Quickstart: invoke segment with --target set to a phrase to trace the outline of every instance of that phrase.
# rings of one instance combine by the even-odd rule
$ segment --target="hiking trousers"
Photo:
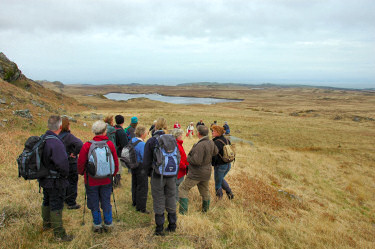
[[[222,190],[223,188],[227,193],[231,193],[231,189],[230,189],[229,185],[224,178],[230,170],[231,168],[231,164],[229,163],[226,164],[218,165],[214,167],[214,171],[215,187],[216,195],[220,197],[223,195]]]
[[[164,214],[165,209],[169,213],[176,213],[176,176],[172,177],[165,177],[164,176],[162,180],[161,177],[157,177],[153,175],[151,178],[151,188],[153,200],[153,208],[155,214]]]
[[[178,202],[179,198],[179,187],[184,180],[185,176],[182,176],[182,177],[176,180],[176,202]]]
[[[78,178],[77,167],[77,163],[71,163],[69,166],[69,175],[68,177],[69,185],[66,189],[65,203],[69,206],[73,206],[76,205],[77,192]]]
[[[179,189],[179,198],[188,198],[188,194],[191,188],[192,188],[195,186],[197,186],[200,194],[201,195],[203,200],[206,201],[210,200],[209,183],[209,181],[201,181],[190,179],[188,175],[180,186]]]
[[[87,206],[91,211],[100,212],[100,210],[99,203],[101,206],[101,210],[102,208],[103,212],[108,213],[112,211],[112,207],[110,201],[112,190],[112,182],[111,184],[95,186],[88,186],[86,183],[87,204]]]
[[[132,193],[132,205],[135,206],[138,211],[145,211],[146,209],[148,190],[148,177],[146,172],[145,169],[139,167],[137,168],[132,170],[132,189],[131,187]]]
[[[51,212],[52,211],[62,210],[64,206],[64,202],[66,189],[65,188],[61,189],[55,188],[43,188],[43,206],[49,206]]]

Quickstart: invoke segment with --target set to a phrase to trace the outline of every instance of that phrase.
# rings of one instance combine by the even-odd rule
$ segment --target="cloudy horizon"
[[[78,83],[107,84],[149,83],[174,84],[193,82],[302,84],[350,88],[366,88],[375,87],[375,1],[367,0],[275,0],[271,1],[217,0],[183,0],[179,1],[153,0],[122,1],[118,0],[98,1],[82,0],[78,1],[14,0],[2,0],[0,4],[0,51],[17,64],[26,76],[34,80],[60,81],[66,84]]]

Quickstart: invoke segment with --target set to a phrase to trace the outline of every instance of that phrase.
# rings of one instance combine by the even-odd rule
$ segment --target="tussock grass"
[[[168,95],[177,95],[243,98],[243,102],[207,106],[199,105],[182,106],[141,99],[119,102],[93,97],[82,96],[89,94],[104,94],[111,91],[144,93],[157,91],[153,87],[103,86],[98,87],[66,86],[58,91],[75,97],[80,102],[98,109],[88,109],[76,103],[64,107],[68,114],[81,114],[77,123],[72,123],[71,131],[85,142],[93,138],[90,129],[93,120],[82,117],[93,112],[100,114],[124,114],[127,124],[132,116],[137,116],[140,123],[149,127],[158,116],[166,117],[170,128],[176,120],[185,128],[190,121],[196,122],[201,118],[207,125],[216,120],[220,123],[228,121],[233,135],[253,142],[254,146],[244,143],[236,143],[237,159],[226,178],[236,197],[231,201],[224,196],[223,200],[216,200],[213,178],[210,183],[211,204],[209,213],[201,213],[202,201],[196,188],[189,193],[189,213],[185,216],[178,216],[177,232],[162,238],[153,236],[154,228],[154,215],[138,214],[131,205],[130,174],[123,173],[123,186],[115,191],[118,217],[113,206],[115,227],[112,233],[95,235],[91,232],[91,216],[86,208],[85,226],[81,226],[83,210],[64,210],[63,214],[66,230],[76,236],[72,243],[54,243],[52,232],[41,232],[40,208],[42,197],[38,192],[38,183],[18,179],[15,159],[21,151],[28,136],[44,134],[48,112],[32,105],[27,100],[30,96],[37,97],[34,93],[17,93],[14,87],[5,84],[0,93],[12,94],[19,99],[15,106],[0,112],[0,121],[5,118],[9,120],[5,127],[0,129],[0,139],[2,150],[0,154],[0,215],[4,214],[5,218],[0,225],[0,248],[375,248],[375,242],[375,174],[373,167],[375,160],[374,148],[375,122],[364,119],[355,123],[351,117],[356,116],[375,118],[375,94],[351,91],[312,89],[274,89],[252,90],[246,88],[232,89],[216,87],[159,87],[157,92]],[[11,110],[28,106],[34,115],[33,124],[29,125],[25,119],[12,116]],[[84,204],[83,177],[79,181],[78,203]],[[188,152],[198,138],[184,138],[184,148]],[[152,198],[149,192],[148,210],[152,210]],[[294,111],[300,116],[289,116]],[[333,118],[338,115],[343,118],[337,120]],[[39,112],[43,115],[35,116]]]

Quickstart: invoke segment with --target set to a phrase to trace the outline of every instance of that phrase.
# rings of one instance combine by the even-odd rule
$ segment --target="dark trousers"
[[[61,189],[53,188],[43,188],[43,206],[48,206],[50,207],[50,211],[53,211],[62,210],[64,205],[64,201],[66,189],[65,188]]]
[[[112,182],[111,184],[96,186],[90,186],[86,185],[87,201],[87,207],[92,211],[100,212],[100,209],[99,204],[101,205],[101,209],[106,213],[112,211],[112,207],[110,201],[110,199],[112,191]]]
[[[65,201],[67,205],[72,206],[76,205],[77,191],[78,177],[77,168],[77,164],[70,164],[68,180],[69,181],[69,185],[66,190],[66,196]]]
[[[146,210],[147,199],[148,193],[148,177],[145,170],[142,168],[132,169],[132,202],[133,206],[135,206],[138,211],[142,211]]]
[[[169,213],[176,213],[176,177],[163,177],[163,180],[159,177],[151,176],[151,187],[153,202],[154,213],[159,215],[164,214],[165,209]]]

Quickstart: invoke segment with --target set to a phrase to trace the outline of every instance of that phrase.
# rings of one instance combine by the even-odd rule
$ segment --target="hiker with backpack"
[[[186,214],[188,210],[188,196],[190,189],[197,185],[200,195],[202,196],[202,211],[206,213],[209,209],[210,202],[209,181],[211,177],[212,168],[211,164],[213,155],[214,156],[218,153],[218,149],[212,140],[209,139],[208,134],[208,127],[201,125],[198,128],[198,135],[199,141],[194,144],[188,155],[187,160],[189,164],[188,172],[184,182],[180,185],[179,190],[179,214]]]
[[[69,174],[69,163],[64,144],[63,143],[58,136],[62,129],[62,121],[60,116],[50,116],[48,120],[48,130],[44,135],[46,138],[42,155],[42,163],[50,172],[48,176],[39,179],[39,183],[43,190],[42,219],[43,217],[43,231],[52,228],[54,233],[54,237],[59,241],[69,241],[73,240],[73,236],[67,234],[63,226],[62,214],[64,203],[66,188],[69,187],[69,182],[67,178]]]
[[[134,148],[134,151],[136,155],[135,162],[136,163],[135,167],[131,169],[132,177],[132,206],[136,207],[136,211],[143,213],[150,213],[146,209],[148,190],[148,176],[146,171],[143,165],[143,158],[144,154],[145,142],[144,141],[148,134],[148,132],[145,126],[137,126],[135,133],[136,137],[131,140],[131,144]]]
[[[112,178],[117,174],[119,167],[117,153],[114,145],[108,138],[106,134],[107,126],[105,122],[98,120],[92,126],[92,131],[95,135],[92,140],[84,144],[80,152],[78,160],[78,172],[80,175],[84,175],[87,198],[87,206],[91,211],[93,219],[93,231],[99,234],[102,230],[106,231],[110,231],[112,226],[112,206],[110,201],[113,190]],[[99,203],[103,211],[104,223],[102,226],[102,218]]]
[[[217,155],[212,158],[212,164],[214,167],[214,173],[215,187],[216,195],[218,199],[222,199],[223,195],[223,189],[225,190],[227,195],[229,199],[233,199],[234,195],[229,185],[225,179],[224,179],[227,174],[231,168],[231,163],[234,159],[234,155],[232,156],[226,154],[225,151],[227,145],[231,145],[230,140],[224,137],[224,132],[225,134],[224,128],[216,125],[212,126],[212,132],[213,140],[219,151]]]
[[[164,230],[164,223],[165,219],[164,212],[167,211],[168,215],[168,226],[166,229],[167,232],[175,232],[177,219],[176,210],[176,178],[180,161],[180,157],[175,138],[172,135],[166,134],[167,126],[165,118],[158,118],[155,127],[155,133],[146,143],[144,151],[143,165],[151,179],[151,188],[153,200],[153,207],[155,215],[155,222],[156,224],[155,235],[160,236],[165,235]]]
[[[138,124],[138,118],[136,117],[132,117],[131,120],[130,124],[125,130],[126,134],[127,134],[129,142],[132,138],[136,137],[135,136],[135,130]]]
[[[187,173],[187,168],[188,164],[186,154],[183,147],[183,141],[182,139],[183,135],[183,131],[180,129],[173,129],[172,131],[172,135],[175,137],[179,151],[181,157],[179,167],[176,183],[176,201],[178,201],[179,195],[178,189],[180,185],[183,181],[185,176]]]
[[[70,130],[70,123],[68,117],[62,117],[62,129],[59,134],[59,138],[61,139],[65,146],[68,157],[69,165],[69,175],[68,177],[69,185],[66,190],[65,202],[68,206],[67,209],[79,209],[81,206],[76,202],[77,194],[78,177],[77,166],[77,158],[83,144],[82,141],[73,135]]]
[[[125,118],[121,115],[116,115],[115,118],[116,125],[114,126],[115,130],[115,145],[118,158],[121,153],[122,149],[128,144],[128,138],[123,128]],[[120,166],[120,160],[119,163],[119,170],[115,177],[114,178],[114,186],[115,188],[121,186],[121,175],[123,170]]]

